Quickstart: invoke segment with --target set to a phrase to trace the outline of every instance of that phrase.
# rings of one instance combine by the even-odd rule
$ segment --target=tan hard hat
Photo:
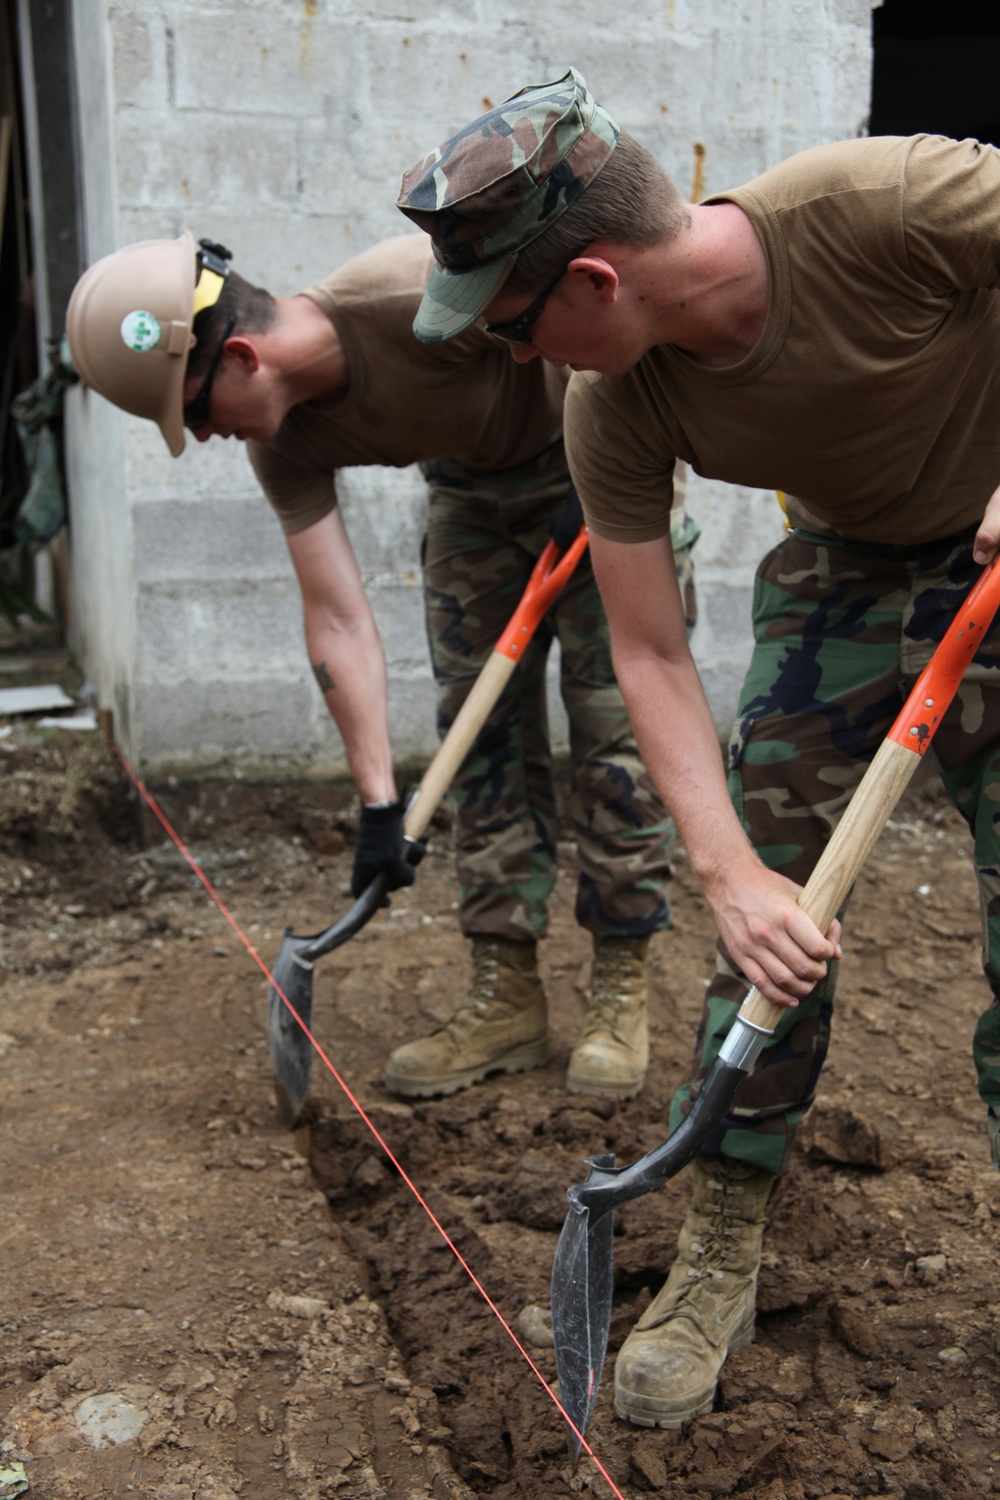
[[[77,282],[68,305],[66,333],[73,364],[84,383],[126,412],[156,421],[174,457],[184,450],[183,393],[188,355],[195,342],[193,331],[197,252],[192,234],[185,230],[177,240],[150,240],[129,245],[95,262]]]

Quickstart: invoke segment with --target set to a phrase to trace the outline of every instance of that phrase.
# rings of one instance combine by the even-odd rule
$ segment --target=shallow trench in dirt
[[[603,1387],[588,1439],[622,1494],[745,1495],[758,1500],[822,1500],[877,1495],[926,1500],[1000,1493],[1000,1362],[997,1351],[999,1190],[975,1093],[968,1039],[983,999],[976,898],[957,818],[928,785],[910,794],[869,861],[853,900],[832,1050],[819,1095],[771,1201],[755,1343],[728,1360],[715,1411],[675,1433],[633,1428],[612,1417],[613,1354],[668,1272],[689,1188],[683,1176],[617,1214],[614,1315]],[[0,763],[0,852],[7,975],[28,997],[44,989],[68,1036],[76,1025],[94,1071],[139,1052],[146,1029],[171,1027],[180,984],[211,999],[212,1037],[245,1015],[250,1027],[230,1083],[177,1114],[168,1078],[142,1101],[152,1155],[139,1174],[169,1186],[172,1131],[205,1131],[206,1150],[253,1174],[262,1191],[239,1198],[253,1236],[233,1247],[225,1174],[194,1182],[191,1199],[217,1197],[193,1250],[156,1225],[165,1200],[159,1188],[143,1203],[142,1252],[150,1263],[173,1256],[191,1321],[210,1330],[222,1309],[212,1267],[234,1255],[239,1287],[253,1285],[255,1258],[285,1244],[274,1204],[292,1225],[312,1186],[321,1188],[335,1232],[394,1342],[391,1382],[420,1393],[419,1422],[392,1406],[415,1466],[329,1469],[325,1407],[309,1408],[316,1460],[302,1481],[259,1412],[224,1488],[154,1479],[178,1474],[190,1437],[172,1428],[128,1474],[137,1495],[342,1497],[488,1496],[519,1500],[610,1489],[586,1459],[570,1478],[561,1422],[544,1389],[336,1082],[317,1061],[302,1128],[274,1142],[259,977],[156,826],[138,844],[135,805],[116,772],[94,754],[65,754],[42,740]],[[444,1019],[460,997],[467,973],[445,827],[439,826],[414,888],[316,968],[314,1027],[344,1081],[548,1382],[556,1373],[545,1321],[551,1263],[570,1185],[598,1150],[628,1161],[662,1140],[668,1098],[685,1073],[713,942],[707,910],[681,856],[673,889],[675,927],[654,945],[652,1001],[653,1061],[643,1095],[627,1104],[568,1097],[562,1079],[582,1009],[589,955],[573,924],[573,847],[565,846],[542,963],[552,1014],[552,1058],[547,1068],[414,1106],[389,1097],[380,1079],[388,1048]],[[283,921],[314,932],[344,908],[354,822],[347,789],[227,785],[159,788],[165,808],[265,957],[272,957]],[[28,1361],[49,1335],[20,1313],[8,1332],[11,1410],[29,1410],[32,1380],[55,1380],[60,1366]],[[86,1218],[80,1216],[73,1258],[43,1266],[62,1328],[74,1329],[87,1262]],[[327,1275],[354,1276],[311,1230],[286,1281],[315,1295]],[[233,1332],[201,1337],[199,1358],[235,1370]],[[43,1500],[125,1493],[96,1480],[38,1489]],[[459,1486],[416,1478],[419,1454],[445,1453]],[[43,1416],[80,1399],[67,1375],[35,1406]],[[109,1283],[134,1271],[100,1240],[101,1277]],[[53,1109],[75,1121],[72,1061]],[[172,1372],[184,1339],[171,1325],[158,1361]],[[219,1405],[207,1417],[206,1455],[224,1445]],[[372,1424],[390,1420],[363,1383],[355,1388]],[[35,1058],[14,1017],[10,1058]],[[287,1400],[272,1370],[269,1422]],[[273,1331],[275,1369],[294,1356]],[[190,1038],[192,1078],[205,1065]],[[3,1075],[21,1087],[25,1062]],[[83,1007],[87,974],[100,986]],[[92,1113],[77,1128],[108,1128]]]
[[[844,979],[841,1027],[821,1099],[800,1139],[791,1168],[773,1194],[760,1289],[757,1342],[726,1365],[716,1412],[675,1433],[631,1429],[610,1414],[613,1354],[668,1272],[688,1190],[683,1178],[621,1210],[615,1240],[615,1299],[608,1368],[589,1439],[615,1483],[633,1490],[769,1497],[900,1494],[912,1500],[1000,1491],[1000,1384],[996,1346],[996,1179],[985,1164],[984,1132],[969,1090],[970,1068],[953,1017],[963,995],[968,1016],[978,1002],[972,922],[961,908],[957,927],[938,912],[922,943],[910,934],[907,995],[887,921],[912,916],[912,898],[890,888],[900,867],[908,868],[925,827],[901,826],[857,894],[854,940],[864,957]],[[656,962],[657,1058],[642,1098],[627,1104],[566,1097],[560,1083],[585,973],[576,942],[550,943],[548,989],[556,999],[557,1060],[547,1070],[413,1107],[389,1100],[372,1106],[373,1120],[547,1380],[556,1374],[542,1312],[568,1183],[580,1179],[584,1157],[605,1149],[628,1161],[662,1139],[666,1103],[684,1069],[675,1039],[693,1035],[699,973],[707,956],[703,906],[682,869],[676,896],[679,931],[660,940]],[[458,1474],[482,1494],[536,1497],[565,1491],[567,1478],[561,1429],[534,1378],[354,1113],[333,1100],[314,1108],[309,1159],[351,1247],[359,1256],[414,1380],[434,1390]],[[399,995],[419,994],[430,974],[451,968],[420,926],[406,934]],[[351,970],[318,981],[339,997],[350,1013]],[[950,1044],[940,1053],[933,1040],[936,1020]],[[932,843],[935,880],[945,876]],[[894,1009],[882,1009],[886,980]]]

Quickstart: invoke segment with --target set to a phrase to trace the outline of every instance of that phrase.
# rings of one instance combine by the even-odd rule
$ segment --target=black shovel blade
[[[560,1400],[567,1416],[567,1439],[573,1471],[578,1462],[582,1439],[596,1402],[610,1327],[613,1283],[613,1212],[586,1208],[569,1189],[570,1209],[560,1234],[551,1277],[551,1307]],[[588,1183],[600,1173],[614,1167],[615,1155],[607,1154],[589,1159]]]
[[[312,1063],[313,1043],[282,999],[281,990],[305,1026],[311,1028],[313,993],[313,969],[315,960],[347,942],[383,907],[388,905],[385,875],[377,875],[347,912],[321,933],[310,936],[296,936],[287,927],[272,970],[273,982],[268,989],[268,1031],[270,1054],[275,1077],[275,1092],[283,1122],[291,1127],[297,1122],[308,1091]],[[410,863],[417,863],[425,846],[411,840]]]
[[[552,1324],[561,1402],[577,1433],[568,1428],[569,1447],[574,1466],[578,1458],[582,1439],[596,1400],[609,1333],[613,1282],[613,1209],[660,1186],[687,1165],[714,1138],[738,1086],[752,1066],[764,1038],[759,1034],[743,1039],[748,1030],[738,1019],[722,1051],[713,1064],[687,1117],[668,1139],[630,1164],[616,1168],[614,1155],[590,1157],[586,1181],[567,1189],[570,1208],[559,1239],[552,1274]]]
[[[278,1106],[283,1122],[290,1127],[297,1122],[308,1091],[312,1065],[313,1045],[308,1035],[282,998],[282,993],[306,1027],[311,1026],[313,995],[313,963],[300,954],[316,940],[309,937],[296,937],[288,932],[283,938],[273,968],[273,982],[268,989],[268,1040]]]

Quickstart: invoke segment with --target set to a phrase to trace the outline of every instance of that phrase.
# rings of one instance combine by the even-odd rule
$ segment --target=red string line
[[[309,1028],[277,984],[266,964],[144,784],[134,771],[118,745],[113,742],[110,747],[136,788],[274,990],[302,1030],[348,1100],[475,1287],[580,1443],[582,1448],[605,1480],[617,1500],[625,1498],[586,1439],[573,1422],[549,1384],[443,1226]]]

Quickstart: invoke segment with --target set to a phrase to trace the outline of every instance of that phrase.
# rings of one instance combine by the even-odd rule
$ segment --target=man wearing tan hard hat
[[[176,241],[142,241],[96,263],[74,288],[67,315],[67,336],[76,369],[83,381],[125,411],[156,421],[174,457],[179,456],[185,447],[183,397],[189,357],[197,342],[193,329],[199,314],[217,303],[228,273],[229,251],[204,239],[196,249],[192,234],[187,230]],[[140,292],[148,305],[135,306]]]
[[[419,233],[374,246],[298,296],[274,297],[233,271],[228,249],[185,232],[177,240],[133,244],[91,266],[72,293],[66,335],[83,382],[125,410],[157,422],[174,456],[183,451],[185,426],[202,442],[213,434],[247,440],[250,461],[283,528],[302,594],[311,665],[340,733],[363,806],[352,881],[356,895],[381,871],[393,889],[414,878],[403,854],[403,804],[394,779],[381,643],[338,505],[337,472],[355,465],[420,466],[429,486],[424,572],[428,632],[438,692],[438,728],[446,732],[503,630],[551,533],[569,541],[579,524],[562,445],[563,371],[513,364],[503,343],[477,326],[447,343],[421,344],[411,330],[433,266],[430,245]],[[593,941],[592,985],[581,1037],[568,1062],[567,1085],[573,1091],[629,1098],[641,1089],[647,1065],[647,949],[651,935],[671,924],[666,892],[672,824],[638,755],[612,669],[605,617],[586,555],[541,626],[453,783],[461,929],[472,944],[472,981],[467,995],[444,1028],[393,1051],[385,1077],[390,1090],[410,1098],[447,1094],[494,1074],[538,1066],[547,1060],[546,1001],[535,958],[557,869],[557,828],[545,705],[545,658],[554,635],[562,649],[561,683],[574,755],[573,821],[580,866],[576,916]],[[674,538],[690,613],[695,607],[689,553],[697,531],[679,509]]]

